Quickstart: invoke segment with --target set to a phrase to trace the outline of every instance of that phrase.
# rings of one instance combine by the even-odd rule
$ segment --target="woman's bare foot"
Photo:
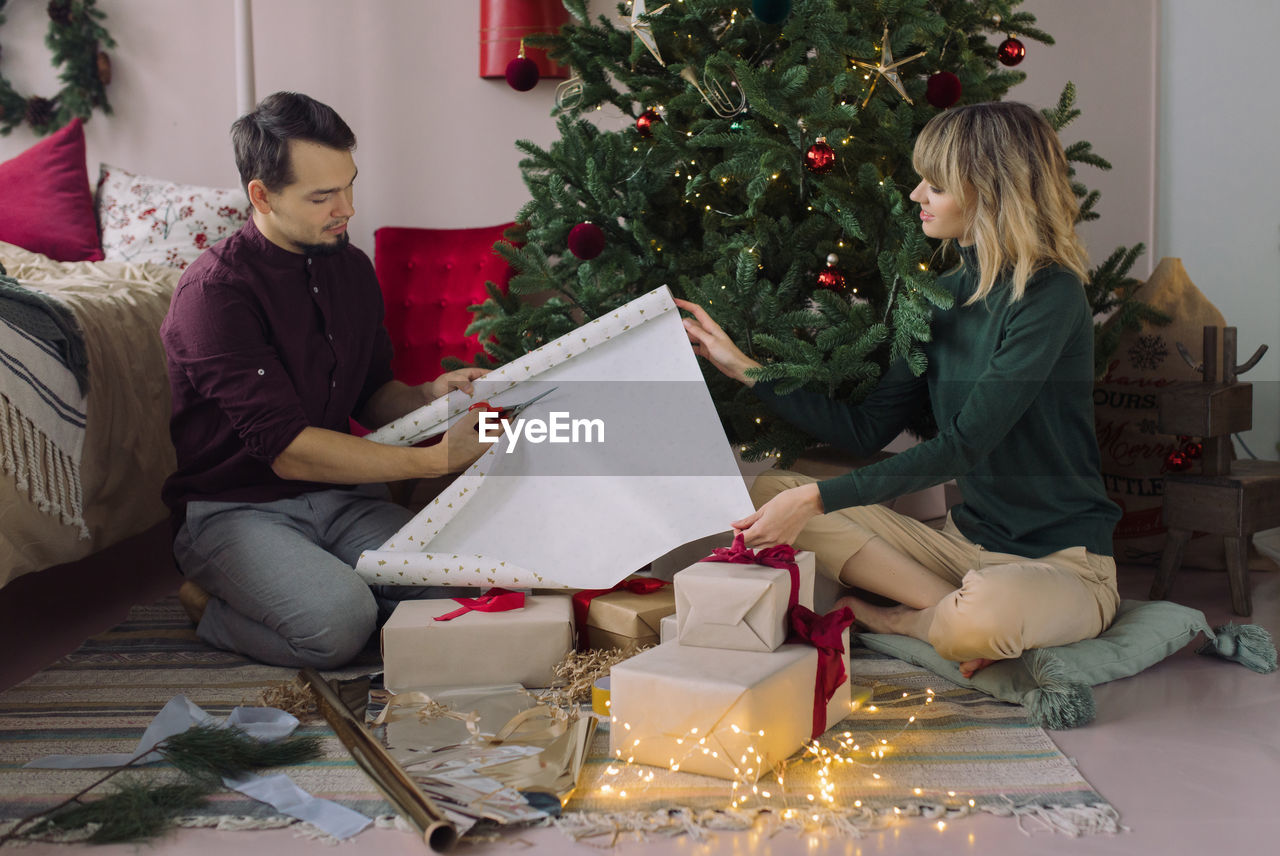
[[[847,596],[837,600],[835,604],[836,609],[846,605],[853,611],[856,623],[864,627],[870,632],[905,635],[926,641],[929,624],[932,620],[932,610],[922,610],[904,606],[877,606],[852,596]]]
[[[984,658],[977,658],[960,663],[958,667],[962,675],[966,678],[970,678],[979,671],[997,661],[996,660]]]
[[[846,596],[836,601],[835,607],[848,606],[854,613],[855,623],[874,633],[906,635],[927,642],[929,624],[932,620],[932,609],[922,610],[904,606],[882,606],[874,605],[853,596]],[[993,659],[975,658],[959,664],[959,669],[964,678],[970,678],[979,671],[997,661]]]

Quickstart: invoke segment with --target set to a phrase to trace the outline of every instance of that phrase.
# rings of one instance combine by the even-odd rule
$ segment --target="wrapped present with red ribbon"
[[[789,545],[780,545],[756,551],[746,548],[740,533],[730,547],[716,549],[713,554],[674,575],[678,641],[681,645],[749,651],[773,651],[785,641],[790,632],[789,613],[797,605],[813,609],[815,561],[812,551],[795,552]]]
[[[660,623],[664,617],[674,614],[676,608],[674,590],[669,582],[649,577],[631,576],[609,589],[578,590],[572,595],[579,650],[641,647],[658,644]]]
[[[551,686],[555,667],[573,647],[573,620],[570,599],[562,595],[535,596],[495,588],[476,598],[406,600],[399,603],[381,631],[385,686],[395,691],[413,688],[483,686],[518,683],[530,688]]]
[[[799,605],[791,614],[792,634],[788,642],[769,653],[686,646],[678,643],[660,644],[612,667],[610,677],[610,754],[639,763],[732,780],[753,782],[845,718],[851,713],[849,629],[854,617],[846,606],[822,617]]]

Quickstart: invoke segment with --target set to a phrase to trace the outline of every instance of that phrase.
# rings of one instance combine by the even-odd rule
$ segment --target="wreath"
[[[49,98],[36,95],[27,97],[16,92],[0,70],[0,134],[6,135],[24,121],[39,135],[44,135],[63,126],[75,116],[87,121],[95,108],[111,113],[105,90],[111,79],[111,62],[103,47],[115,47],[115,43],[100,22],[107,16],[95,7],[96,0],[49,0],[47,11],[50,22],[45,42],[52,52],[55,66],[60,68],[61,91]],[[3,11],[7,0],[0,0],[0,25],[4,22]]]

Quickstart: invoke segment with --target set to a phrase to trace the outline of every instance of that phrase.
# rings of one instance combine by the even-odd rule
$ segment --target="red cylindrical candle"
[[[507,66],[519,53],[521,39],[534,33],[553,33],[569,20],[569,14],[560,0],[480,0],[480,76],[486,78],[505,78]],[[541,78],[568,78],[568,69],[551,61],[544,50],[526,46],[525,55],[536,63]]]

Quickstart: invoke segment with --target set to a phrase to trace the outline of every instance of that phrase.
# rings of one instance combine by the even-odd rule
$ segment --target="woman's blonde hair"
[[[1011,301],[1023,297],[1029,277],[1039,269],[1055,263],[1075,273],[1082,281],[1088,281],[1088,256],[1074,228],[1080,209],[1069,179],[1067,161],[1060,141],[1048,121],[1032,107],[1018,102],[991,102],[952,108],[932,118],[921,131],[914,148],[913,167],[925,181],[953,195],[966,213],[966,234],[974,241],[979,270],[978,290],[966,303],[974,303],[989,294],[998,276],[1008,272],[1012,286]]]

